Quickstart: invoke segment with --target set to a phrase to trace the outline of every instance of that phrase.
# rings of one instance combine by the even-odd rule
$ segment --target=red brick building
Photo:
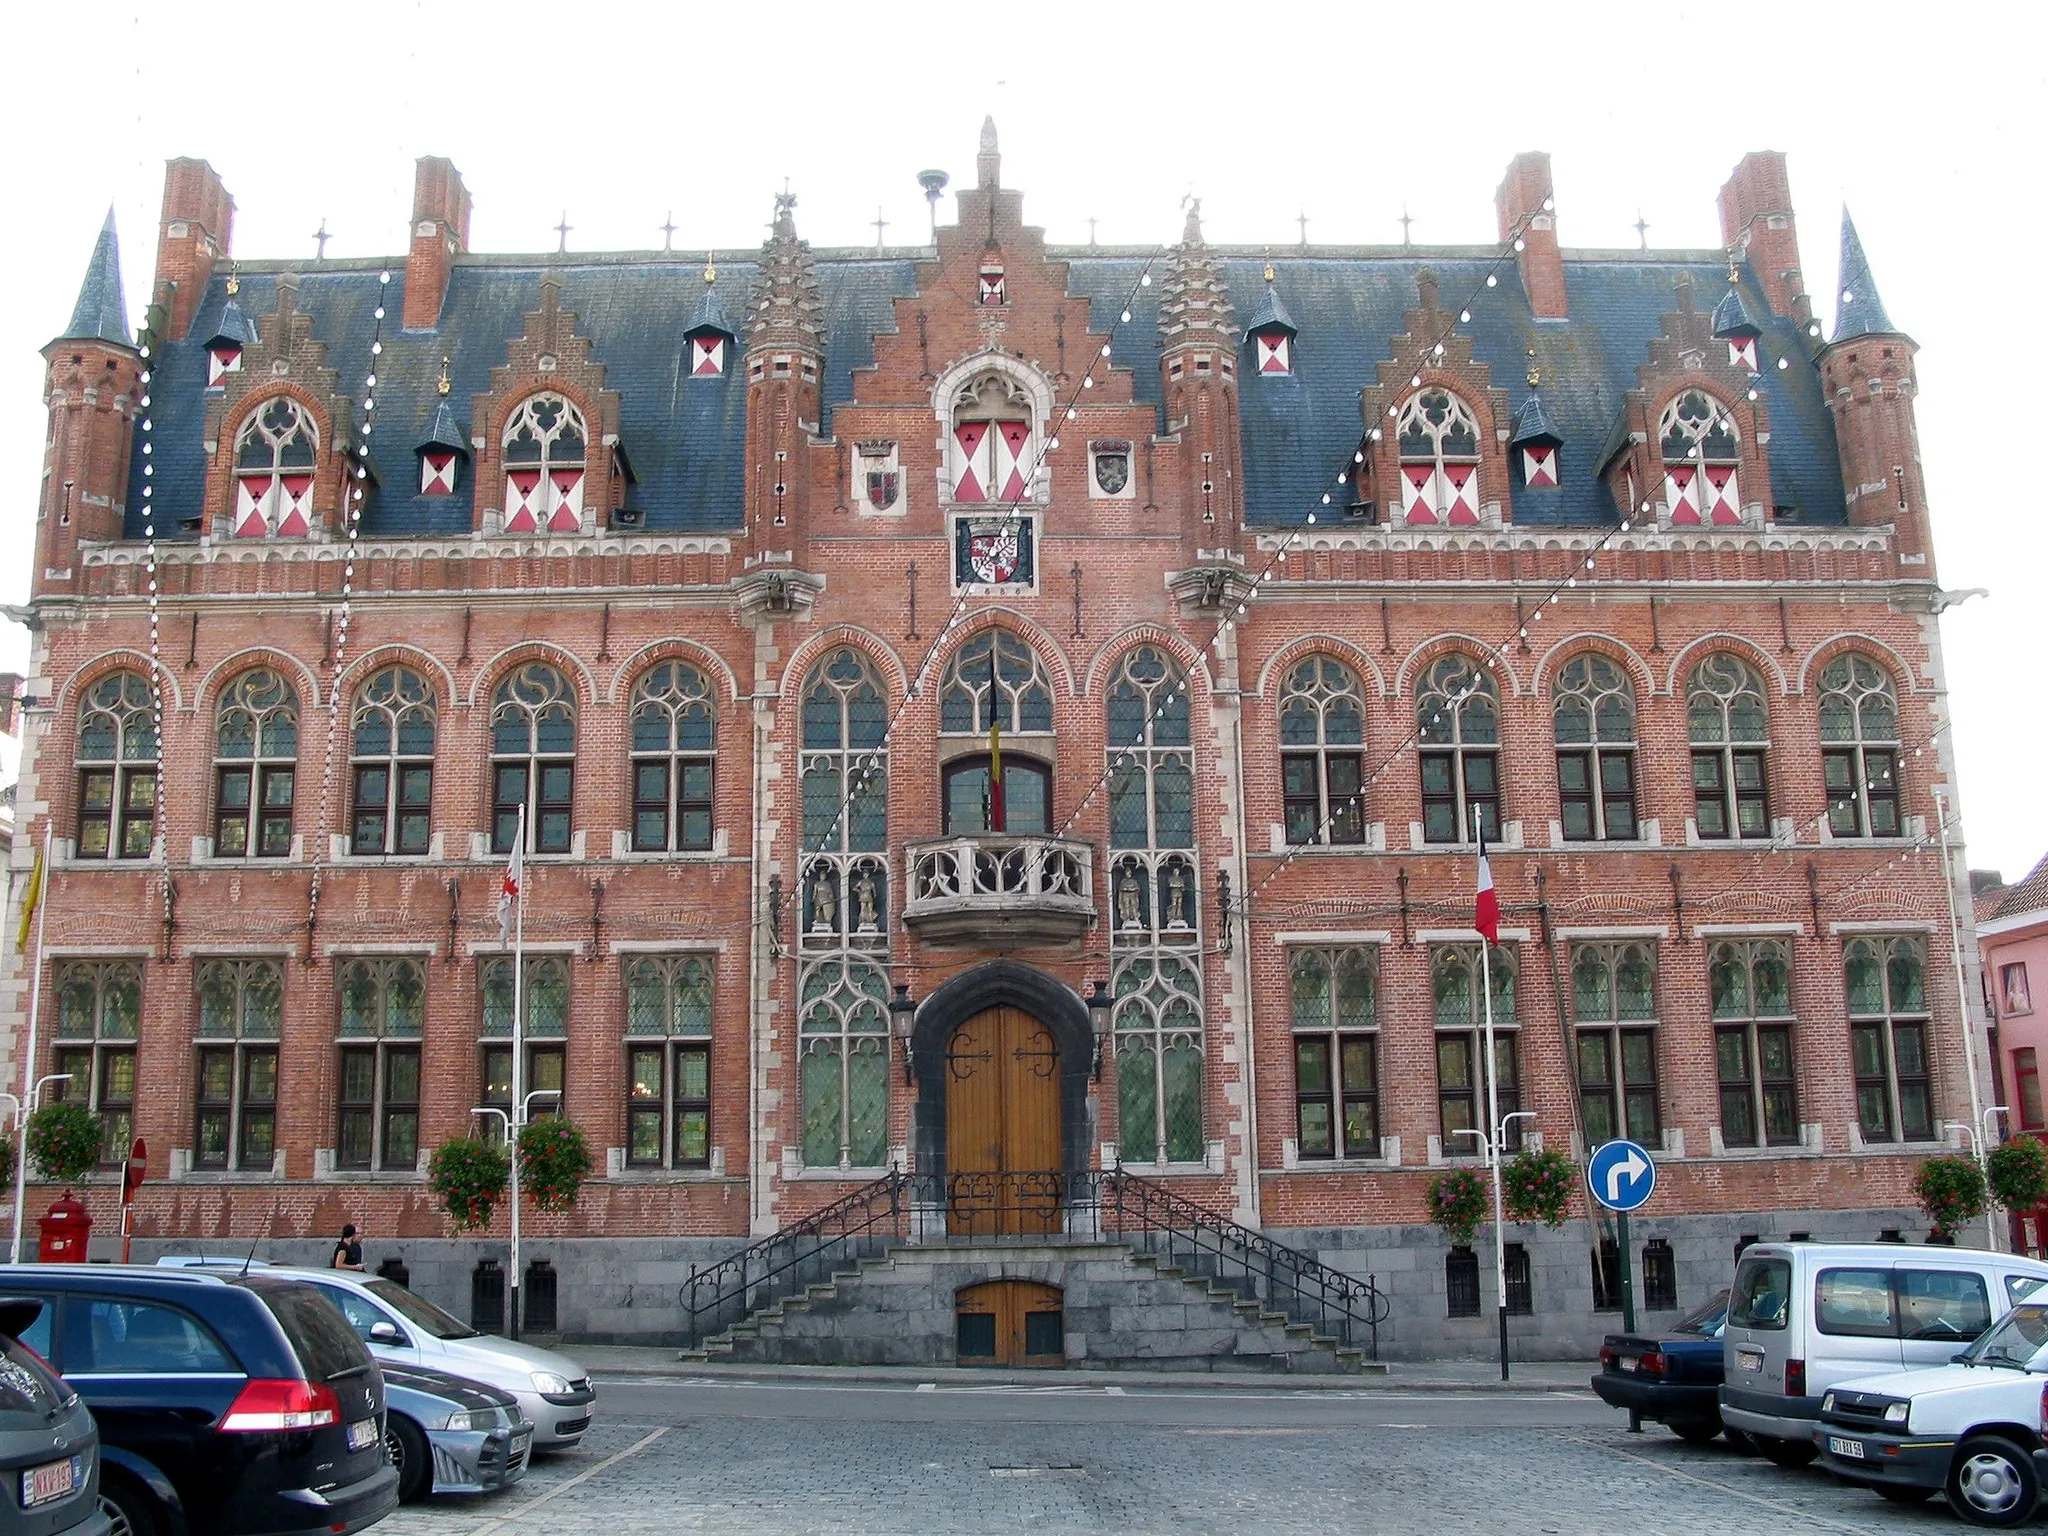
[[[170,163],[146,328],[130,336],[109,223],[69,327],[47,348],[50,446],[36,513],[35,656],[15,863],[54,833],[37,1066],[153,1152],[137,1223],[145,1239],[317,1239],[347,1217],[410,1252],[464,1261],[423,1184],[427,1153],[509,1092],[509,965],[494,909],[507,847],[526,815],[528,1083],[552,1089],[606,1160],[573,1214],[530,1222],[565,1275],[564,1327],[623,1335],[673,1328],[675,1275],[898,1167],[1138,1166],[1219,1213],[1382,1276],[1408,1347],[1460,1338],[1460,1264],[1425,1221],[1425,1189],[1484,1121],[1470,831],[1483,818],[1505,915],[1494,975],[1504,1104],[1552,1149],[1634,1134],[1662,1159],[1642,1277],[1660,1306],[1710,1283],[1743,1233],[1859,1236],[1918,1225],[1908,1187],[1918,1158],[1974,1113],[1936,820],[1953,780],[1929,519],[1913,427],[1914,344],[1889,323],[1850,226],[1834,337],[1811,320],[1783,157],[1748,155],[1720,193],[1725,250],[1566,250],[1543,154],[1517,156],[1498,192],[1498,246],[1230,250],[1205,243],[1196,206],[1170,248],[1048,247],[1001,178],[993,127],[934,247],[813,250],[786,196],[758,253],[474,254],[455,168],[423,159],[403,258],[280,263],[232,255],[233,200],[203,162]],[[1511,1231],[1546,1337],[1595,1329],[1585,1224]],[[1033,1108],[959,1088],[970,1022],[1046,1062]],[[3,1003],[19,1076],[29,971],[15,961]]]

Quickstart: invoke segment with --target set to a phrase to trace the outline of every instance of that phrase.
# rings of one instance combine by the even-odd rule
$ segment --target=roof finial
[[[715,263],[715,251],[707,250],[706,263],[703,273],[703,280],[707,286],[715,284],[717,277],[717,269]]]
[[[226,294],[230,297],[236,296],[239,292],[240,284],[239,279],[238,264],[231,264],[225,287]]]
[[[1189,245],[1199,245],[1202,241],[1200,218],[1201,200],[1191,192],[1183,197],[1183,206],[1187,212],[1183,235],[1183,243]]]
[[[996,190],[1000,185],[1000,158],[996,129],[992,115],[986,117],[981,130],[977,160],[978,184],[982,190]]]
[[[450,364],[450,357],[444,354],[441,360],[439,373],[436,384],[437,395],[446,396],[451,392]]]

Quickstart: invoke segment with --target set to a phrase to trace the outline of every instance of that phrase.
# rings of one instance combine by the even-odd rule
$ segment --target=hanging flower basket
[[[29,1118],[25,1143],[31,1163],[39,1177],[55,1182],[74,1183],[99,1168],[104,1133],[102,1120],[83,1105],[61,1101],[42,1104]]]
[[[574,1123],[559,1115],[547,1115],[522,1127],[518,1140],[521,1182],[540,1210],[552,1213],[564,1213],[575,1206],[582,1183],[592,1170],[593,1159],[583,1134]]]
[[[1427,1193],[1430,1220],[1457,1245],[1470,1244],[1486,1212],[1488,1199],[1486,1181],[1477,1173],[1468,1169],[1454,1169],[1438,1175],[1429,1182]]]
[[[1913,1189],[1936,1232],[1952,1237],[1958,1229],[1981,1214],[1985,1207],[1987,1190],[1984,1172],[1973,1158],[1957,1155],[1940,1155],[1925,1159],[1914,1181]]]
[[[508,1153],[496,1142],[479,1136],[451,1138],[437,1147],[429,1166],[429,1186],[441,1200],[459,1233],[488,1227],[495,1207],[504,1194],[509,1180],[510,1164]]]
[[[1503,1166],[1503,1201],[1509,1218],[1521,1221],[1538,1221],[1553,1229],[1563,1226],[1570,1195],[1577,1182],[1577,1168],[1570,1158],[1559,1151],[1524,1150]]]
[[[2032,1135],[2018,1134],[1989,1153],[1986,1170],[1991,1198],[2011,1212],[2031,1211],[2048,1203],[2048,1146]]]
[[[0,1188],[11,1189],[15,1174],[16,1155],[14,1141],[11,1135],[0,1139]]]

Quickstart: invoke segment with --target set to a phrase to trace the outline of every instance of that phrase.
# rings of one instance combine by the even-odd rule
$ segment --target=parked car
[[[1782,1466],[1805,1465],[1818,1454],[1814,1439],[1826,1389],[1859,1377],[1943,1363],[2048,1277],[2048,1263],[2011,1255],[1933,1245],[1771,1243],[1750,1246],[1738,1262],[1724,1337],[1724,1382],[1720,1392],[1722,1422],[1752,1436],[1760,1453]]]
[[[273,1267],[265,1273],[311,1282],[339,1307],[356,1333],[384,1365],[423,1366],[455,1374],[505,1391],[517,1400],[521,1413],[533,1426],[533,1451],[543,1453],[574,1448],[592,1424],[596,1394],[585,1371],[561,1354],[477,1331],[427,1300],[384,1277],[337,1270],[297,1270]]]
[[[0,1494],[0,1528],[27,1536],[107,1536],[111,1522],[99,1503],[100,1451],[98,1430],[79,1394],[60,1379],[43,1359],[19,1341],[45,1309],[40,1299],[0,1295],[0,1474],[11,1492]],[[18,1502],[19,1516],[10,1506]]]
[[[2048,1475],[2048,1454],[2041,1437],[2048,1424],[2048,1302],[2021,1302],[1950,1363],[1929,1369],[1869,1376],[1842,1382],[1822,1395],[1820,1449],[1823,1463],[1840,1477],[1866,1484],[1894,1503],[1916,1503],[1942,1492],[1957,1515],[1976,1524],[2005,1528],[2025,1523],[2035,1516]]]
[[[408,1502],[433,1493],[482,1493],[509,1486],[527,1472],[534,1426],[522,1416],[516,1398],[495,1388],[440,1371],[391,1365],[383,1367],[387,1407],[385,1439],[388,1456],[399,1475],[399,1499]]]
[[[1711,1442],[1722,1430],[1718,1395],[1723,1376],[1721,1336],[1726,1322],[1729,1292],[1722,1289],[1670,1328],[1650,1334],[1608,1334],[1599,1353],[1601,1370],[1590,1379],[1594,1391],[1605,1403],[1628,1410],[1633,1428],[1641,1419],[1664,1423],[1681,1438],[1694,1443]]]
[[[0,1293],[34,1297],[45,1307],[21,1339],[53,1364],[91,1409],[103,1440],[99,1497],[115,1536],[346,1536],[376,1523],[397,1506],[397,1474],[384,1456],[384,1387],[377,1363],[321,1291],[265,1272],[170,1271],[108,1266],[26,1265],[0,1267]]]

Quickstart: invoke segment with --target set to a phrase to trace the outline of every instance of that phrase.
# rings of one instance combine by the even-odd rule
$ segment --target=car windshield
[[[1730,1292],[1723,1290],[1716,1293],[1685,1316],[1673,1329],[1674,1333],[1689,1334],[1711,1338],[1719,1335],[1724,1327]]]
[[[374,1296],[433,1337],[444,1340],[478,1337],[478,1330],[462,1323],[448,1313],[396,1283],[383,1277],[366,1282],[366,1287]]]
[[[1996,1325],[1982,1335],[1958,1358],[1967,1364],[2016,1368],[2025,1371],[2048,1368],[2048,1303],[2029,1302],[2017,1306]]]

